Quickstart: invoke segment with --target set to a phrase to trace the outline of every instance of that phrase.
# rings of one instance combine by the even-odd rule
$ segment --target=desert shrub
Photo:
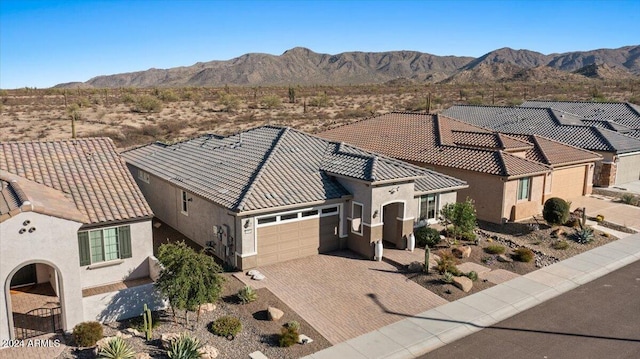
[[[232,94],[228,93],[224,92],[226,93],[220,93],[219,96],[219,102],[225,112],[233,112],[237,110],[240,106],[240,99],[236,96]]]
[[[201,357],[199,350],[202,346],[199,340],[186,334],[182,334],[179,338],[171,342],[171,345],[167,352],[167,356],[172,359],[196,359]]]
[[[596,221],[599,223],[604,221],[604,216],[599,214],[599,215],[596,216]]]
[[[453,279],[454,275],[451,272],[445,271],[442,276],[441,279],[444,283],[449,283],[447,284],[453,283]]]
[[[464,275],[473,281],[477,281],[478,277],[478,275],[476,271],[471,271],[467,273]]]
[[[485,252],[491,254],[501,254],[505,253],[506,249],[504,246],[496,244],[492,244],[494,245],[490,245],[485,248],[484,249]]]
[[[579,228],[574,232],[574,237],[575,241],[582,244],[586,244],[591,242],[592,241],[594,237],[593,233],[593,229],[587,226]]]
[[[297,321],[293,320],[286,323],[286,325],[287,328],[292,328],[299,332],[300,328],[300,323]]]
[[[330,105],[329,97],[326,93],[326,92],[323,92],[319,93],[314,97],[309,100],[309,104],[310,106],[319,107],[326,107]]]
[[[476,212],[474,202],[468,198],[463,202],[449,203],[444,206],[441,211],[441,214],[443,218],[443,224],[446,228],[450,224],[452,225],[451,232],[452,236],[458,239],[462,238],[464,233],[473,233],[473,230],[476,226]]]
[[[298,342],[299,338],[299,332],[295,328],[287,326],[281,329],[281,332],[279,340],[279,346],[282,347],[289,347],[293,345]]]
[[[552,248],[558,250],[564,250],[568,248],[569,246],[568,242],[565,240],[557,240],[559,241],[555,241],[552,245]]]
[[[440,233],[436,229],[428,227],[421,227],[416,230],[414,234],[416,238],[416,245],[420,247],[424,247],[428,245],[430,247],[437,245],[440,241]]]
[[[620,198],[621,202],[626,203],[624,204],[635,205],[636,203],[636,199],[634,195],[628,193],[624,193]]]
[[[107,345],[103,348],[101,348],[98,354],[98,358],[105,359],[133,359],[136,355],[131,346],[124,341],[121,337],[115,337],[107,343]]]
[[[569,215],[569,204],[564,200],[560,198],[556,197],[552,197],[545,201],[543,209],[543,217],[549,224],[554,225],[560,225],[568,221]]]
[[[246,304],[254,301],[258,298],[258,294],[257,293],[253,288],[249,286],[244,287],[238,291],[237,296],[240,301],[244,304]]]
[[[476,240],[477,235],[473,232],[464,232],[460,234],[460,238],[463,240],[473,242],[477,241]]]
[[[531,249],[524,247],[520,247],[514,251],[513,257],[516,261],[525,262],[530,262],[534,259],[535,255],[533,251]]]
[[[268,96],[264,96],[261,100],[261,104],[267,109],[278,108],[281,106],[281,98],[276,95],[266,95]]]
[[[239,319],[235,317],[231,316],[224,316],[217,319],[209,325],[209,330],[214,334],[220,336],[227,336],[231,335],[235,336],[241,331],[242,325]]]
[[[162,108],[162,104],[157,98],[147,95],[141,95],[136,98],[132,111],[137,112],[159,112]]]
[[[91,322],[83,322],[78,324],[74,327],[72,335],[75,342],[77,346],[82,347],[90,347],[95,345],[97,341],[103,337],[103,330],[102,325],[98,322],[93,321]]]
[[[163,91],[159,91],[157,95],[156,95],[161,101],[166,102],[174,102],[179,100],[180,99],[178,95],[172,90],[161,90]]]
[[[437,262],[437,270],[442,274],[448,272],[454,275],[461,275],[461,271],[457,268],[458,260],[452,253],[447,251],[448,252],[442,252],[439,254],[440,258]]]

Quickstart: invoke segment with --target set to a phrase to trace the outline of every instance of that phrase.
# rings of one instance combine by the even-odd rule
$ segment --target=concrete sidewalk
[[[424,312],[310,355],[305,359],[346,358],[362,359],[373,358],[414,358],[501,321],[523,311],[640,259],[640,234],[635,234],[602,246],[560,262],[461,299]]]

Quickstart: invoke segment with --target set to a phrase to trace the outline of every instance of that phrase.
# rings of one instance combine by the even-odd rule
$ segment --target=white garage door
[[[640,154],[635,155],[631,155],[625,156],[620,156],[617,164],[617,169],[616,178],[615,182],[617,185],[640,180]]]
[[[339,248],[339,216],[337,212],[335,214],[321,217],[317,216],[307,219],[301,219],[290,221],[284,221],[280,224],[276,223],[257,228],[257,240],[258,244],[257,265],[262,266],[331,251]]]

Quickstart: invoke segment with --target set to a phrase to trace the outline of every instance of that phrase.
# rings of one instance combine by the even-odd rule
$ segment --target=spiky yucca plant
[[[126,343],[121,337],[116,337],[109,341],[106,346],[99,351],[98,357],[102,359],[133,359],[136,354],[133,350],[130,345]]]
[[[167,356],[172,359],[196,359],[201,357],[199,350],[202,346],[198,339],[182,333],[179,338],[171,342],[171,346],[167,352]]]
[[[251,287],[249,286],[245,286],[245,287],[239,290],[237,294],[238,297],[243,304],[246,304],[252,302],[256,300],[258,296],[256,291]]]

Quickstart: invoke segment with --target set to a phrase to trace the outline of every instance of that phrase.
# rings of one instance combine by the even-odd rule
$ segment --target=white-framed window
[[[363,231],[363,225],[362,221],[363,211],[363,205],[353,201],[352,206],[351,227],[351,231],[356,234],[362,235]]]
[[[148,173],[144,171],[139,169],[138,172],[138,179],[146,183],[150,183],[150,178],[149,173]]]
[[[80,258],[80,265],[83,266],[87,265],[132,257],[131,243],[130,226],[124,226],[107,228],[78,232],[78,239]]]
[[[518,200],[529,200],[530,197],[531,177],[527,177],[525,178],[521,178],[518,180],[517,199]]]
[[[181,213],[185,215],[188,215],[188,204],[189,200],[187,192],[183,190],[182,192],[181,190]]]
[[[419,214],[419,220],[435,220],[437,217],[437,194],[428,194],[420,197]]]
[[[287,212],[280,214],[269,215],[260,217],[257,217],[257,223],[259,226],[299,220],[303,220],[315,217],[319,217],[334,216],[339,214],[339,206],[333,205],[328,207],[312,208],[305,209],[292,212]]]

